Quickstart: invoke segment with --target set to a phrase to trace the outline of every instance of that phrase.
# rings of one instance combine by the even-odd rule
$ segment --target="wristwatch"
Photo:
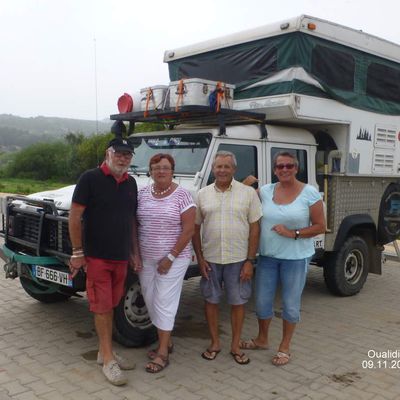
[[[297,240],[300,236],[300,231],[299,230],[295,230],[295,235],[294,239]]]
[[[172,262],[175,262],[173,261],[177,258],[172,254],[170,253],[165,257]]]
[[[248,261],[253,265],[257,264],[256,263],[256,259],[254,258],[255,259],[248,258],[244,261],[247,262]]]

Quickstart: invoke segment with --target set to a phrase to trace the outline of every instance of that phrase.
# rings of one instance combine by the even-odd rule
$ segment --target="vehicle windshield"
[[[128,139],[134,144],[135,150],[131,167],[132,172],[137,173],[147,173],[150,158],[156,154],[161,153],[165,153],[171,155],[175,161],[175,173],[180,174],[186,174],[193,175],[201,169],[211,141],[211,135],[206,133],[204,134],[173,134],[165,136],[143,137],[133,135]]]

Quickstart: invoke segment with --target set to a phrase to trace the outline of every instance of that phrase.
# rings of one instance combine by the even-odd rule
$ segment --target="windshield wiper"
[[[138,170],[136,169],[140,166],[131,164],[129,167],[129,171],[133,173],[138,176],[139,176]]]

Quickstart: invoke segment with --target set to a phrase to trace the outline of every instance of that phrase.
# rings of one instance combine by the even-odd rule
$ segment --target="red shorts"
[[[109,312],[118,305],[124,293],[128,262],[108,260],[90,257],[86,257],[87,269],[86,289],[90,307],[90,311],[96,313],[105,313]]]

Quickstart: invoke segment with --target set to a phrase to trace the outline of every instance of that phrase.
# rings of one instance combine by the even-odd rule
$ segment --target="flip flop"
[[[206,351],[201,354],[201,357],[206,360],[210,361],[214,360],[221,351],[222,350],[215,350],[207,349]]]
[[[157,349],[156,348],[148,351],[147,355],[150,360],[152,360],[157,356],[158,352],[159,349]],[[174,344],[171,344],[171,346],[168,346],[168,352],[169,354],[173,353],[174,348]]]
[[[272,364],[276,366],[282,366],[288,364],[290,360],[291,356],[290,354],[284,352],[278,351],[274,357],[272,359]]]
[[[267,350],[270,348],[267,346],[258,345],[255,341],[255,339],[250,339],[248,340],[241,340],[239,344],[239,346],[241,349],[250,350]]]
[[[238,353],[230,352],[230,354],[233,358],[235,362],[241,365],[244,365],[249,364],[250,360],[245,354],[246,353]]]
[[[160,358],[164,363],[165,364],[161,364],[154,361],[149,362],[146,366],[145,368],[146,372],[151,373],[158,373],[165,369],[169,364],[169,360],[168,357],[163,356],[159,354],[157,354],[155,358]]]

